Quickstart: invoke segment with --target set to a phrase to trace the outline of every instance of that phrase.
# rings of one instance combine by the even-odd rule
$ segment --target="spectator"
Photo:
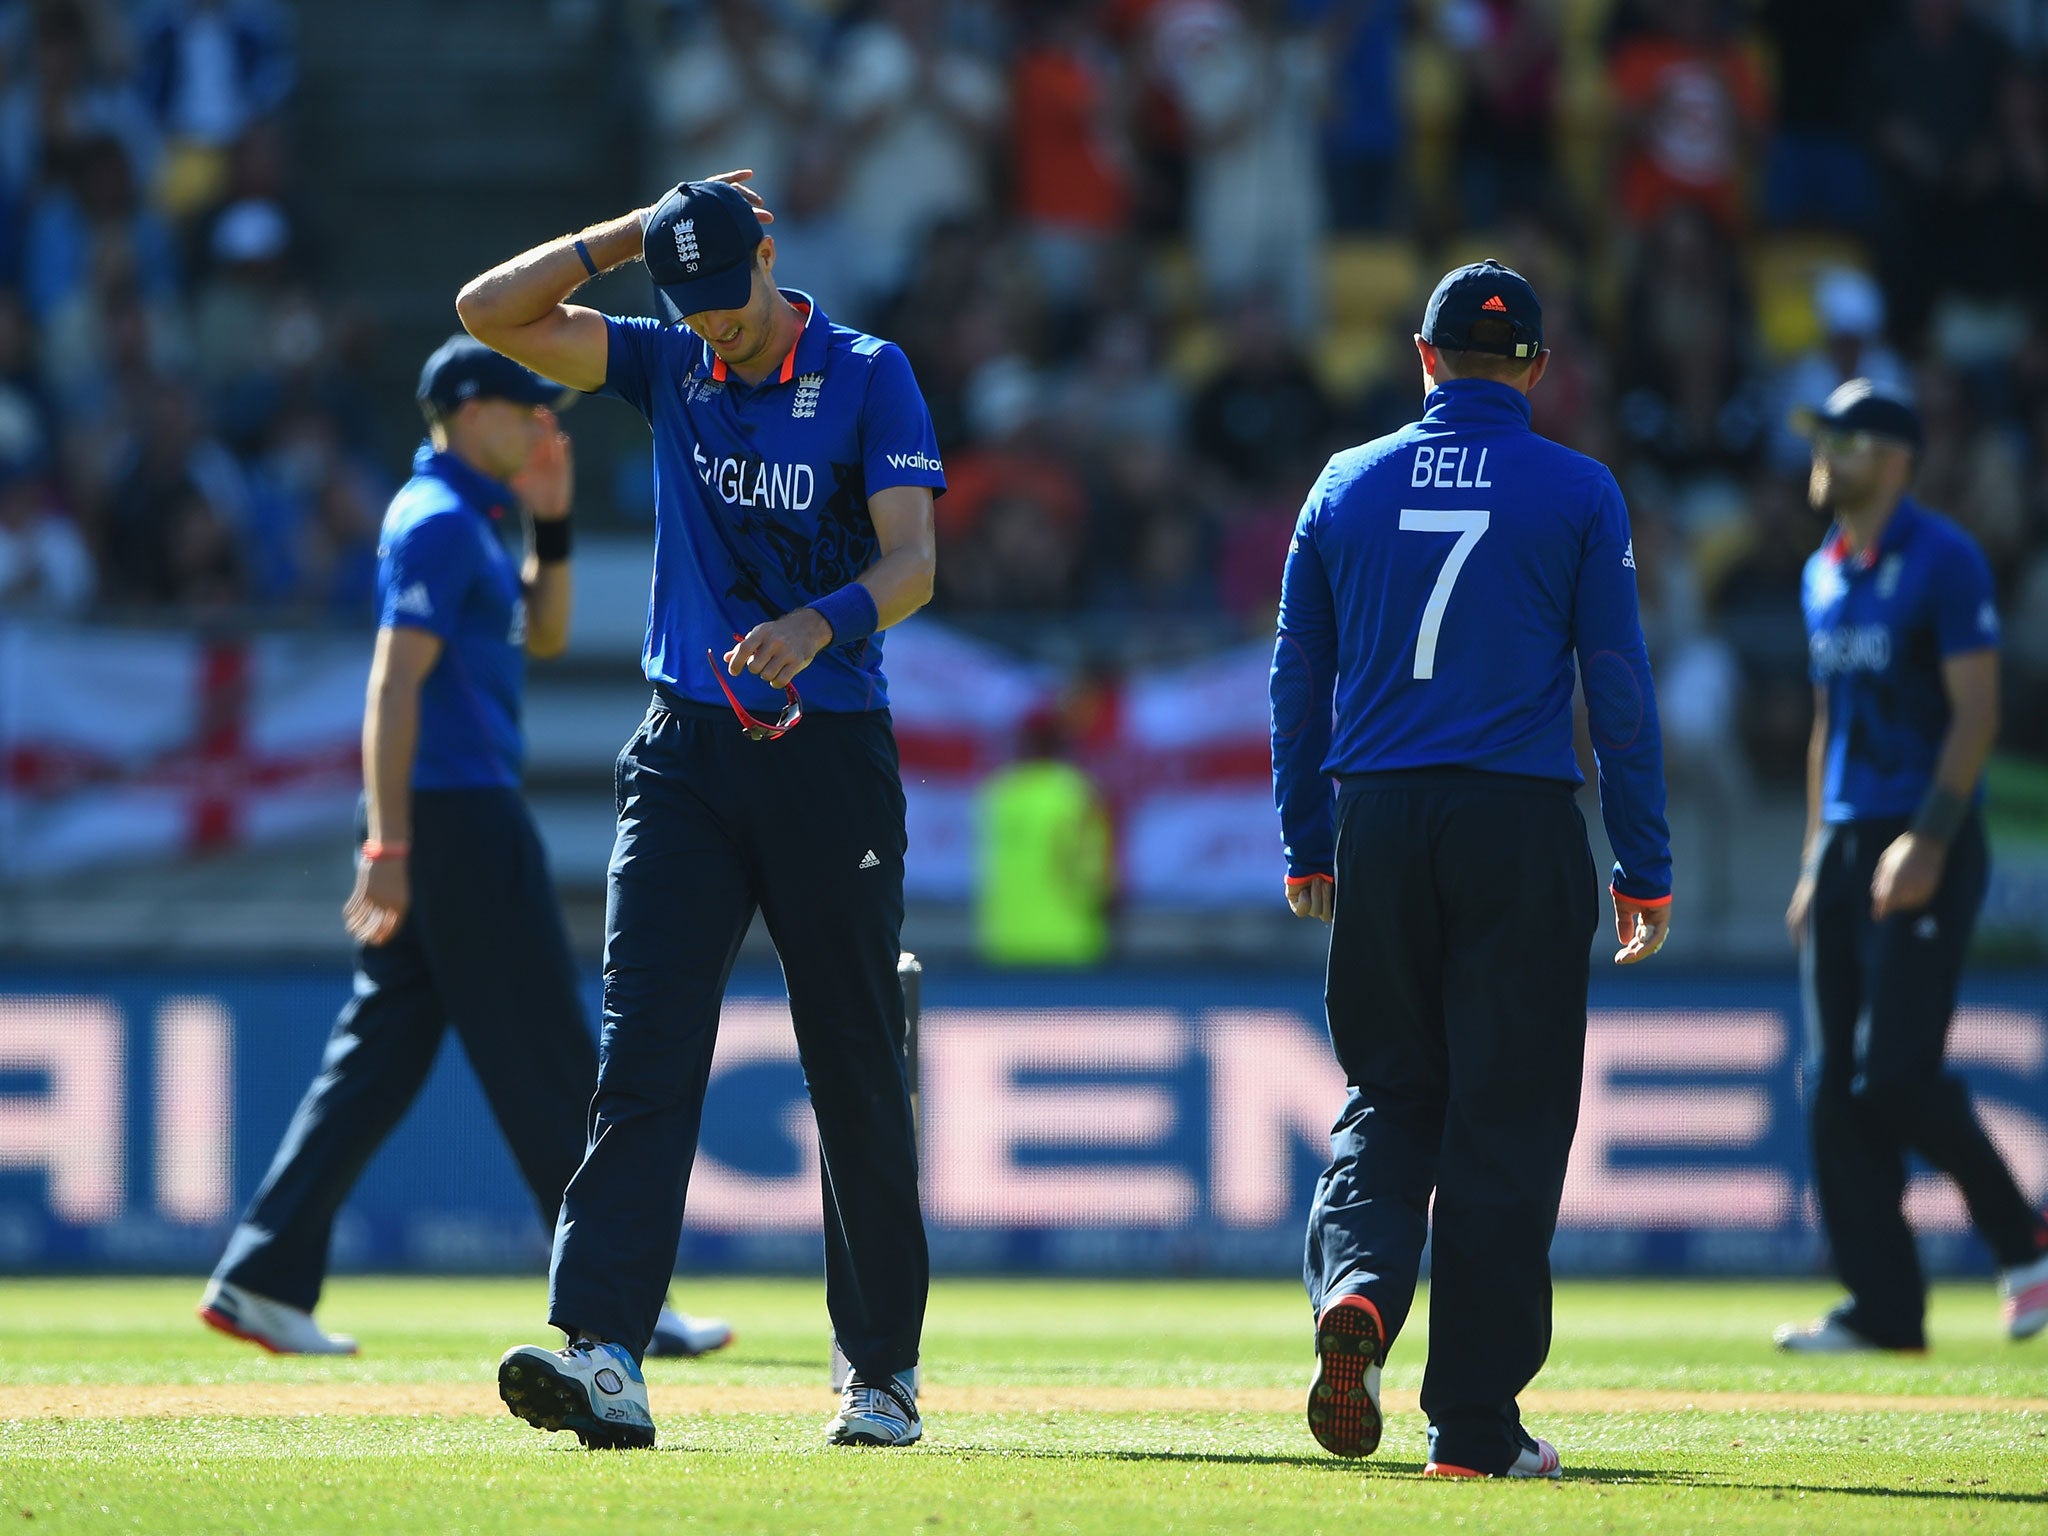
[[[206,433],[196,400],[187,389],[162,384],[150,395],[132,463],[110,493],[105,544],[105,577],[110,596],[129,603],[226,603],[246,596],[246,561],[240,546],[239,531],[246,526],[247,490],[244,472],[225,448]]]
[[[336,420],[310,401],[298,401],[281,412],[250,475],[248,552],[252,595],[260,601],[360,619],[367,616],[374,587],[378,533],[391,485],[348,450]]]
[[[1803,474],[1810,460],[1810,444],[1791,429],[1790,415],[1798,407],[1819,407],[1839,384],[1861,376],[1891,388],[1910,391],[1911,381],[1905,365],[1885,341],[1886,310],[1883,293],[1874,279],[1855,268],[1827,267],[1817,276],[1813,290],[1813,309],[1822,332],[1822,343],[1791,362],[1780,376],[1771,415],[1771,454],[1774,464],[1786,474]]]
[[[296,70],[288,13],[272,0],[162,0],[138,27],[140,92],[166,142],[167,154],[159,177],[163,203],[176,216],[185,217],[216,199],[227,185],[232,147],[257,122],[278,110],[293,88]]]
[[[1262,491],[1279,483],[1294,487],[1297,501],[1330,449],[1335,412],[1325,390],[1289,336],[1272,305],[1257,299],[1240,303],[1232,318],[1225,362],[1191,402],[1190,431],[1195,451],[1242,489]]]
[[[1620,167],[1617,191],[1622,211],[1637,228],[1655,224],[1674,204],[1700,207],[1731,232],[1743,224],[1746,179],[1770,111],[1765,84],[1752,56],[1722,25],[1717,0],[1657,0],[1653,27],[1621,43],[1610,63],[1610,81],[1618,111]]]
[[[0,396],[0,616],[71,614],[82,610],[92,597],[96,579],[91,555],[74,522],[56,506],[44,471],[45,445],[41,426],[31,406],[18,396]]]
[[[193,304],[193,359],[200,379],[218,400],[240,387],[274,393],[283,375],[309,365],[321,350],[323,339],[319,315],[291,281],[289,224],[281,207],[265,200],[249,199],[230,205],[213,224],[209,253],[211,269]]]
[[[1092,287],[1100,250],[1128,227],[1132,216],[1131,154],[1120,125],[1124,107],[1118,62],[1095,25],[1096,0],[1048,0],[1030,12],[1027,37],[1013,65],[1010,87],[1013,209],[1023,226],[1040,279],[1055,307],[1070,308]]]
[[[1741,471],[1760,438],[1766,411],[1752,380],[1746,341],[1750,331],[1747,299],[1730,240],[1699,204],[1671,203],[1646,239],[1630,284],[1623,333],[1619,413],[1622,434],[1664,474],[1676,480]]]
[[[1154,62],[1187,126],[1189,147],[1189,232],[1211,300],[1228,305],[1256,294],[1272,295],[1283,323],[1300,340],[1312,335],[1320,302],[1320,241],[1324,224],[1318,144],[1323,69],[1312,37],[1282,31],[1280,4],[1265,0],[1252,15],[1229,0],[1163,0],[1152,12]]]
[[[1947,271],[1971,261],[1986,206],[2000,173],[1996,125],[1997,83],[2004,59],[1999,37],[1969,14],[1963,0],[1908,0],[1905,15],[1878,44],[1872,61],[1871,98],[1878,105],[1875,138],[1883,180],[1883,271],[1905,341],[1916,344]]]
[[[23,288],[32,315],[40,325],[50,326],[63,308],[82,301],[91,291],[94,275],[116,270],[129,274],[139,291],[155,303],[169,303],[177,294],[177,267],[170,233],[155,213],[138,202],[129,157],[117,139],[102,136],[78,141],[61,157],[57,178],[33,208],[26,237]]]
[[[1459,61],[1463,77],[1463,102],[1458,131],[1458,196],[1463,224],[1476,229],[1492,228],[1504,215],[1541,207],[1547,202],[1552,173],[1552,130],[1560,57],[1555,18],[1545,0],[1454,0],[1439,11],[1440,24]]]
[[[1977,539],[2002,590],[2006,590],[2022,563],[2028,533],[2024,462],[2014,438],[2017,434],[2003,428],[1971,397],[1963,379],[1951,368],[1932,360],[1919,370],[1917,397],[1925,438],[1916,473],[1915,496],[1964,525]]]
[[[677,182],[739,168],[753,168],[758,186],[781,208],[799,144],[818,92],[814,58],[760,0],[713,0],[685,24],[675,44],[655,65],[650,104],[655,134],[654,181],[663,190]]]
[[[1865,136],[1870,42],[1890,29],[1902,0],[1762,0],[1758,18],[1776,56],[1778,114],[1768,156],[1763,202],[1766,221],[1777,226],[1820,226],[1862,232],[1871,228],[1877,210],[1875,169]]]
[[[952,611],[1043,612],[1067,608],[1078,598],[1081,556],[1088,533],[1085,488],[1050,443],[1027,368],[1012,360],[984,371],[969,403],[978,444],[949,458],[947,495],[936,504],[940,601]]]
[[[1107,912],[1114,881],[1109,815],[1102,796],[1085,772],[1071,763],[1063,723],[1048,712],[1026,721],[1020,759],[991,775],[977,791],[975,811],[980,878],[977,883],[976,928],[982,958],[992,964],[1073,967],[1095,964],[1107,956],[1109,940]]]
[[[840,276],[862,305],[893,299],[908,279],[916,243],[938,225],[982,212],[989,204],[988,156],[1005,107],[1002,81],[984,60],[941,41],[937,0],[880,0],[873,18],[848,32],[830,71],[832,106],[846,155],[840,207],[848,251]]]
[[[120,78],[115,44],[116,28],[101,6],[57,0],[35,9],[28,70],[12,82],[0,102],[0,186],[17,206],[30,200],[79,141],[111,136],[120,143],[132,166],[146,172],[155,162],[157,142],[153,127],[131,88]]]
[[[1332,228],[1347,233],[1388,228],[1396,201],[1404,137],[1399,64],[1409,0],[1295,0],[1294,17],[1299,23],[1317,28],[1319,49],[1329,68],[1321,147],[1325,201]]]

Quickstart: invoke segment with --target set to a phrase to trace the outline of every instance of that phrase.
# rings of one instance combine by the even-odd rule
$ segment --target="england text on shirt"
[[[896,485],[945,489],[933,425],[906,358],[894,344],[832,323],[805,294],[784,290],[805,317],[804,330],[779,369],[753,388],[742,383],[694,332],[644,319],[608,319],[609,349],[605,392],[627,401],[649,421],[654,435],[656,543],[644,666],[648,679],[687,698],[720,708],[726,703],[704,655],[729,651],[735,636],[806,605],[855,579],[880,553],[867,498]],[[827,647],[797,679],[807,710],[850,713],[888,706],[879,635]],[[773,713],[782,695],[748,676],[734,683],[744,704]]]
[[[1951,715],[1941,664],[1953,655],[1997,647],[2000,625],[1988,563],[1974,540],[1952,522],[1908,499],[1902,500],[1873,547],[1852,555],[1837,528],[1806,564],[1801,588],[1812,681],[1826,692],[1828,727],[1823,783],[1823,819],[1828,822],[1911,816],[1928,792]]]

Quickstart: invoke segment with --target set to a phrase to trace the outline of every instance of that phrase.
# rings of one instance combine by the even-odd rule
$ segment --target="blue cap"
[[[701,311],[742,309],[751,297],[754,253],[762,238],[762,228],[748,199],[734,186],[719,182],[685,182],[672,189],[650,214],[643,238],[643,258],[665,317],[672,324]]]
[[[1542,309],[1531,285],[1515,271],[1491,259],[1452,270],[1441,279],[1428,302],[1421,331],[1422,340],[1446,350],[1479,352],[1530,360],[1543,350]]]
[[[1866,378],[1849,379],[1832,392],[1819,410],[1809,406],[1797,407],[1790,413],[1793,430],[1808,438],[1822,432],[1846,435],[1865,433],[1890,440],[1918,452],[1924,439],[1919,415],[1909,398],[1899,391]]]
[[[422,410],[431,417],[446,416],[468,400],[483,398],[503,399],[527,405],[565,409],[577,392],[548,380],[463,333],[450,337],[428,358],[422,370],[416,395]]]

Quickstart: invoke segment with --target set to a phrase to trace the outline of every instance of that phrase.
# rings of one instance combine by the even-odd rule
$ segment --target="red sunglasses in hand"
[[[741,703],[727,681],[727,669],[713,650],[707,649],[706,655],[721,688],[746,734],[755,741],[778,739],[796,727],[802,720],[802,703],[795,685],[787,685],[784,690],[788,702],[775,723],[765,722],[752,715]],[[736,644],[744,639],[736,633],[733,638]]]

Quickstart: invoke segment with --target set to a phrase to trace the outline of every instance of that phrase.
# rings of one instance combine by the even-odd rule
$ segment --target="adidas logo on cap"
[[[1484,302],[1481,307],[1484,311],[1500,313],[1507,313],[1507,307],[1500,295],[1496,294]]]

